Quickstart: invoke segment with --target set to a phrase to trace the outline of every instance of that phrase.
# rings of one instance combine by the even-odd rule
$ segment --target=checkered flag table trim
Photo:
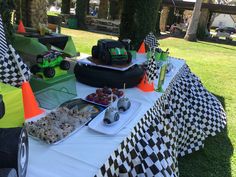
[[[161,98],[157,100],[154,106],[142,117],[140,121],[133,129],[131,133],[112,154],[104,165],[100,169],[96,176],[114,177],[123,176],[142,176],[175,177],[179,175],[177,158],[198,150],[204,147],[204,140],[209,136],[214,136],[224,128],[226,124],[226,115],[219,101],[203,87],[200,81],[190,70],[187,65],[184,65],[172,81],[168,88]]]

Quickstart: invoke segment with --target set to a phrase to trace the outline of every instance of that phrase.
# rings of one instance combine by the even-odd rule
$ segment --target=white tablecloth
[[[127,125],[115,136],[110,136],[98,133],[90,129],[86,126],[70,137],[66,140],[57,145],[48,145],[30,138],[29,141],[29,162],[28,166],[27,177],[92,177],[97,173],[99,169],[106,161],[109,156],[130,133],[132,129],[146,112],[150,108],[154,105],[155,101],[161,97],[162,93],[152,92],[143,92],[137,88],[133,88],[129,89],[126,89],[126,95],[131,99],[137,100],[142,103],[141,107],[135,114],[131,122]],[[166,89],[173,78],[184,64],[183,60],[170,59],[174,66],[174,70],[170,73],[172,74],[166,78],[163,88]],[[93,92],[97,89],[80,83],[76,83],[78,97],[83,98],[88,94]]]

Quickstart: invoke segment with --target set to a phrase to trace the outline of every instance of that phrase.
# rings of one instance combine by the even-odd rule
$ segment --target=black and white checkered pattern
[[[165,93],[145,115],[141,119],[139,123],[135,126],[130,135],[121,144],[118,149],[114,151],[107,161],[100,169],[96,176],[104,176],[108,177],[113,176],[145,176],[172,177],[179,176],[177,158],[198,150],[204,146],[204,140],[209,136],[213,136],[224,128],[226,124],[226,115],[219,101],[203,87],[199,79],[193,74],[185,64],[181,69],[169,86]]]
[[[158,69],[155,59],[154,53],[153,53],[150,58],[149,58],[147,67],[146,72],[149,83],[153,82],[154,80],[158,78]]]
[[[151,31],[146,37],[145,36],[144,42],[149,48],[151,51],[154,47],[155,49],[158,45],[158,42],[155,36]]]
[[[5,36],[5,34],[2,21],[1,14],[0,17],[0,56],[3,56],[6,52],[8,48]]]
[[[0,17],[0,82],[2,82],[6,84],[10,84],[10,85],[18,87],[22,85],[23,80],[22,76],[20,72],[17,64],[16,62],[17,60],[21,68],[26,79],[29,79],[30,73],[30,71],[26,64],[24,64],[22,60],[15,50],[12,51],[7,44],[3,27],[1,16]]]
[[[8,50],[4,56],[0,57],[0,82],[2,82],[6,84],[9,84],[16,87],[22,86],[21,85],[23,81],[22,75],[21,75],[16,62],[15,60],[17,60],[27,80],[28,80],[30,75],[30,71],[27,65],[23,63],[22,59],[20,57],[16,52],[16,51],[11,51],[9,48]],[[16,57],[17,58],[14,58],[13,53],[14,52]]]

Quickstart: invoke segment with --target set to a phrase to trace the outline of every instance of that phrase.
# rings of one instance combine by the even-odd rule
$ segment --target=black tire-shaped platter
[[[78,63],[75,65],[74,72],[77,80],[82,83],[95,87],[103,87],[105,86],[113,88],[119,88],[117,89],[123,88],[125,82],[127,88],[129,88],[137,86],[140,82],[144,74],[144,71],[142,67],[137,65],[132,66],[132,67],[125,71],[121,71],[110,69],[93,66],[81,64]]]

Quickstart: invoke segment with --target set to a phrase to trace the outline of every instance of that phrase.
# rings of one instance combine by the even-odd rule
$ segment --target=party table
[[[204,141],[208,136],[212,136],[221,131],[226,126],[226,118],[225,113],[219,101],[202,86],[201,82],[190,70],[183,60],[171,58],[170,62],[174,65],[174,69],[166,77],[163,88],[165,93],[153,92],[143,92],[137,88],[126,89],[126,94],[130,99],[141,103],[141,107],[135,111],[130,122],[123,127],[117,134],[112,136],[96,132],[86,126],[71,136],[66,140],[56,145],[47,145],[39,141],[30,138],[29,150],[29,160],[27,177],[81,177],[102,176],[178,176],[178,164],[177,157],[186,155],[198,150],[204,146]],[[80,83],[76,83],[78,97],[85,98],[85,96],[95,91],[97,89]]]

